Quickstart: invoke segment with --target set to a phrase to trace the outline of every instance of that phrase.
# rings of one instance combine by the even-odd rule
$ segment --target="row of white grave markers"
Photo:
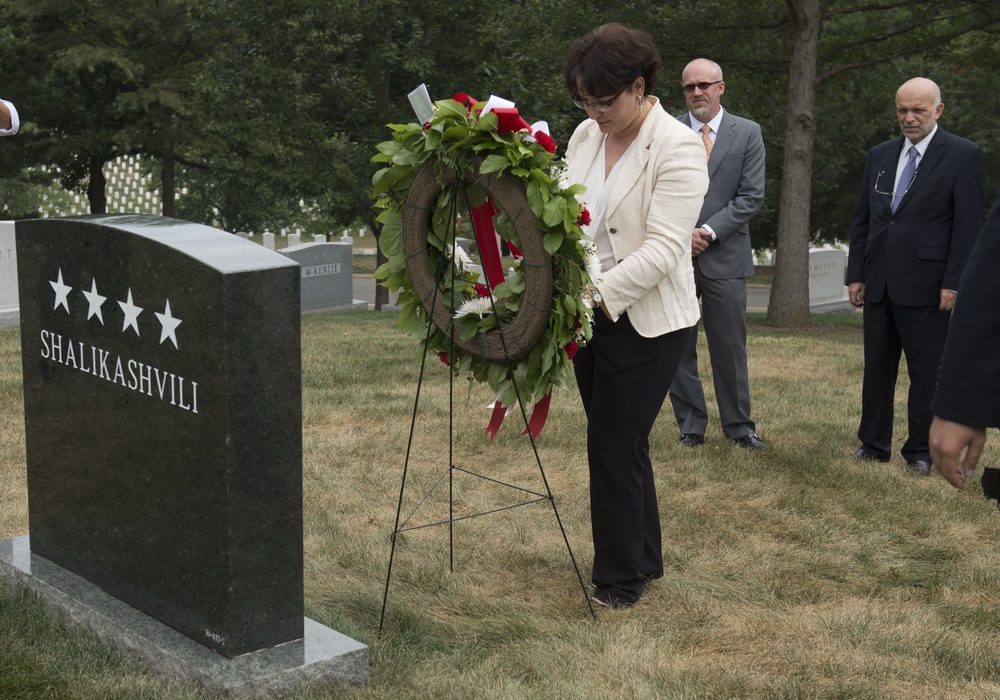
[[[158,216],[162,214],[161,193],[151,188],[151,177],[144,172],[138,156],[122,156],[105,165],[104,172],[106,180],[107,213],[144,214]],[[65,192],[58,183],[58,170],[43,165],[40,170],[53,176],[52,192],[42,195],[41,214],[42,218],[84,215],[90,213],[89,202],[84,194]],[[287,237],[294,235],[302,236],[302,228],[294,225],[290,228],[281,228],[277,234],[265,230],[265,234]],[[300,207],[307,216],[315,207],[306,204],[305,200],[300,200]],[[188,194],[188,187],[180,187],[175,195],[179,198]],[[345,243],[353,230],[345,229],[340,240]],[[364,237],[368,227],[362,226],[357,232],[358,237]]]

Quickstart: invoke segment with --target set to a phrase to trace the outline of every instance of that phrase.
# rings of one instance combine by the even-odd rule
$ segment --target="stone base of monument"
[[[304,620],[304,639],[228,659],[104,592],[86,580],[31,552],[28,535],[0,542],[0,580],[32,590],[62,619],[90,630],[103,640],[142,660],[154,672],[181,678],[199,685],[208,691],[232,697],[261,697],[284,692],[308,683],[329,683],[341,685],[364,686],[368,681],[368,647],[308,618]]]
[[[9,327],[16,327],[20,325],[20,318],[19,309],[0,309],[0,328]]]

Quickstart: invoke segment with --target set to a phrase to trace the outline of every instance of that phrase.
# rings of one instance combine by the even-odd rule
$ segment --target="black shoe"
[[[917,474],[924,476],[928,476],[930,473],[930,463],[926,460],[916,460],[912,461],[908,461],[907,465],[909,470]]]
[[[749,450],[762,451],[766,449],[766,444],[755,432],[751,432],[738,438],[734,438],[732,439],[735,443],[744,448]]]
[[[618,610],[632,607],[639,599],[640,595],[627,595],[611,590],[600,588],[596,588],[590,599],[592,603],[598,607],[605,608],[609,608]]]
[[[863,461],[877,461],[883,463],[889,462],[889,455],[872,450],[862,446],[851,455],[852,459]]]
[[[684,433],[680,435],[678,444],[685,447],[696,447],[705,443],[703,435],[692,433]]]

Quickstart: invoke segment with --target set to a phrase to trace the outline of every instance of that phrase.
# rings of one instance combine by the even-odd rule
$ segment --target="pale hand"
[[[957,296],[956,292],[950,290],[942,289],[940,291],[940,298],[939,311],[949,311],[953,309]]]
[[[986,428],[965,425],[935,416],[931,426],[929,439],[932,462],[939,473],[951,484],[959,489],[964,489],[966,480],[974,477],[977,465],[982,454],[986,441]],[[964,450],[964,459],[960,459]]]
[[[708,248],[709,245],[712,241],[712,234],[704,229],[695,228],[692,237],[692,257],[695,257]]]
[[[863,306],[865,293],[865,283],[852,283],[848,285],[849,301],[852,305],[859,308]]]

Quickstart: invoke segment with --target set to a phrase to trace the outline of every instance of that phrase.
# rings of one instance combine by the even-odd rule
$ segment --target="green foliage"
[[[193,78],[206,48],[188,12],[190,0],[164,0],[156,2],[125,0],[40,0],[30,3],[4,2],[0,6],[3,27],[10,34],[1,51],[5,73],[14,84],[7,94],[14,98],[27,128],[17,137],[26,153],[27,164],[57,166],[65,189],[89,193],[93,211],[103,211],[104,195],[100,172],[103,165],[121,155],[144,154],[156,157],[195,140],[200,122],[193,119]]]
[[[381,231],[380,248],[388,260],[374,274],[388,290],[399,291],[399,328],[419,341],[418,355],[429,352],[447,360],[456,374],[468,373],[502,395],[503,405],[512,405],[517,400],[512,378],[524,403],[535,403],[555,386],[563,386],[572,370],[571,358],[576,347],[590,339],[592,312],[581,294],[592,281],[586,265],[596,253],[578,225],[582,210],[576,198],[581,186],[562,187],[561,172],[564,164],[539,144],[524,139],[523,132],[507,133],[498,131],[497,117],[492,112],[484,115],[451,99],[435,103],[435,116],[424,126],[414,123],[389,125],[393,139],[379,144],[372,161],[384,165],[373,177],[372,184]],[[468,352],[450,340],[453,331],[463,344],[488,331],[508,327],[520,309],[525,283],[521,261],[515,262],[513,273],[488,296],[454,245],[455,221],[459,210],[484,202],[487,194],[482,186],[464,184],[464,175],[470,173],[515,178],[524,184],[526,200],[553,266],[554,292],[546,335],[522,361],[494,362]],[[443,187],[428,218],[428,262],[448,310],[456,320],[454,328],[438,329],[414,287],[402,239],[403,221],[409,187],[424,166],[439,174],[444,167],[458,174],[454,184]],[[520,243],[506,212],[498,212],[493,222],[502,239],[519,247]]]

